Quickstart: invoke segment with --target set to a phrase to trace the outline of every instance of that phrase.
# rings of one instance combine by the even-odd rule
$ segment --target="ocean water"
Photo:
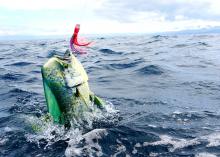
[[[89,38],[96,43],[91,47],[85,50],[88,54],[76,56],[84,66],[89,76],[91,90],[108,102],[104,111],[97,111],[93,113],[85,113],[82,122],[78,122],[78,127],[67,130],[60,126],[42,121],[41,116],[47,112],[42,83],[40,68],[48,59],[55,54],[62,55],[68,47],[68,40],[62,39],[44,40],[0,41],[0,156],[21,157],[43,156],[48,157],[68,156],[140,157],[144,156],[157,157],[193,156],[200,157],[211,157],[220,156],[220,34],[207,34],[205,35],[186,35],[152,36],[148,35],[132,36],[106,36]],[[34,132],[32,128],[33,125],[42,127],[38,132]]]

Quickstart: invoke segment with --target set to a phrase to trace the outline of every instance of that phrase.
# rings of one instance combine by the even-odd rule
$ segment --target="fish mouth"
[[[52,56],[55,57],[60,61],[67,64],[71,64],[72,54],[70,50],[68,49],[67,49],[64,54],[63,56],[56,55]]]

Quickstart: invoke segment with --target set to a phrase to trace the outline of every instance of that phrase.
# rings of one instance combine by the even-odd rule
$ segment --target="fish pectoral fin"
[[[90,95],[90,99],[93,103],[94,101],[94,105],[95,103],[99,108],[103,108],[105,104],[105,102],[100,98],[93,93],[91,91]]]

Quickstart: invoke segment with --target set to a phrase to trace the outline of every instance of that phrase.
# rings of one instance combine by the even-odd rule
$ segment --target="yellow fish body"
[[[88,110],[91,105],[95,104],[99,107],[103,107],[104,103],[100,98],[96,96],[90,91],[88,83],[88,78],[87,74],[82,65],[73,54],[67,51],[69,57],[63,58],[59,56],[55,56],[51,58],[45,63],[41,69],[46,100],[49,114],[52,116],[54,122],[62,124],[69,124],[72,117],[77,117],[80,113]]]

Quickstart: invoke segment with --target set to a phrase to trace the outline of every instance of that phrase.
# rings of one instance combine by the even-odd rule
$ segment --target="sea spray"
[[[108,133],[102,129],[97,129],[94,127],[98,127],[93,125],[95,123],[100,123],[104,125],[103,123],[108,124],[114,124],[116,125],[119,120],[119,111],[115,109],[113,105],[109,102],[107,100],[106,106],[102,109],[97,108],[99,107],[94,107],[89,111],[85,112],[79,116],[76,120],[74,117],[71,121],[71,127],[67,130],[63,125],[55,124],[51,121],[53,120],[46,121],[44,117],[40,117],[40,118],[32,116],[29,116],[25,115],[26,122],[30,127],[31,125],[32,130],[26,134],[26,138],[28,142],[35,143],[37,144],[39,148],[43,148],[46,149],[51,145],[61,140],[65,141],[68,143],[68,147],[66,151],[67,157],[70,152],[74,152],[76,155],[81,152],[82,148],[76,149],[80,143],[83,139],[86,139],[88,145],[93,144],[91,145],[96,145],[97,149],[101,151],[97,143],[91,143],[92,140],[88,139],[90,135],[94,135],[93,133],[97,134],[96,137],[100,139],[102,135],[106,135]],[[101,128],[101,125],[98,126]]]

